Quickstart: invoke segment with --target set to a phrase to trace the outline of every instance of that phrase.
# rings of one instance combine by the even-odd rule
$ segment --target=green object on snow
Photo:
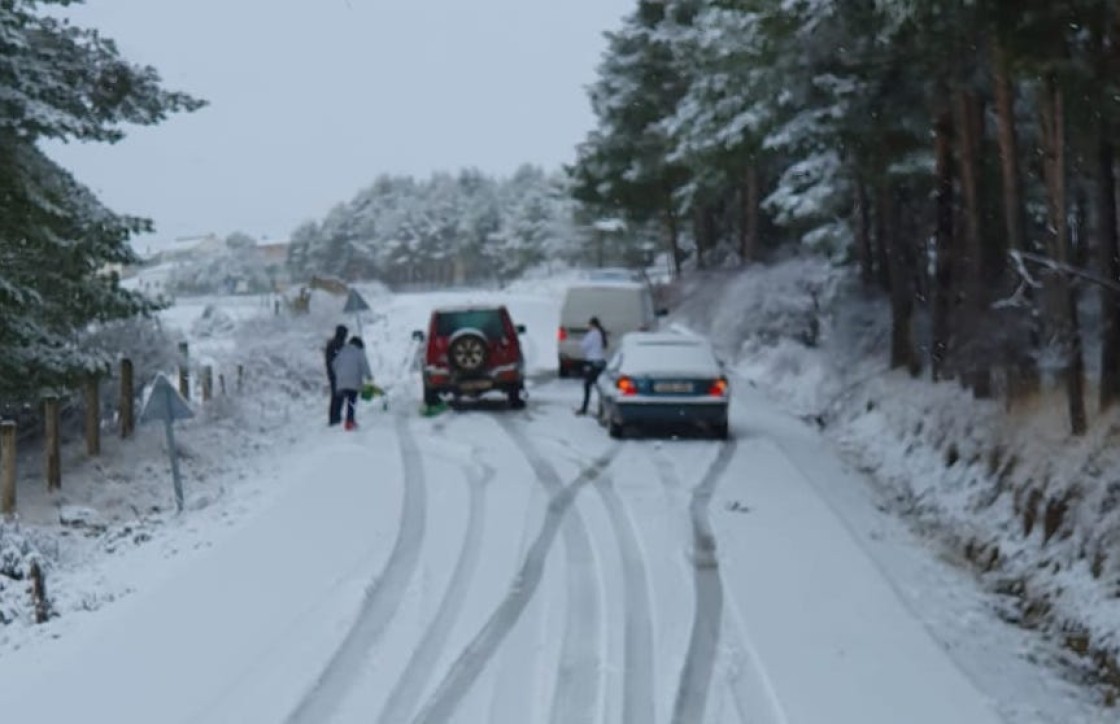
[[[449,406],[445,403],[441,402],[435,405],[426,405],[421,408],[421,414],[425,417],[433,417],[442,413],[449,409]]]
[[[361,398],[365,401],[369,401],[376,397],[383,397],[385,394],[385,390],[371,383],[366,383],[360,392]]]

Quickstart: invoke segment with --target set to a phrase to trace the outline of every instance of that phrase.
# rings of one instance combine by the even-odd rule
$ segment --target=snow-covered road
[[[484,407],[427,418],[416,415],[414,403],[364,408],[358,432],[320,429],[317,415],[303,441],[273,461],[274,490],[244,523],[194,552],[170,560],[164,580],[113,605],[97,626],[74,633],[64,645],[44,645],[0,660],[0,683],[20,672],[20,691],[0,686],[0,708],[18,721],[207,722],[425,722],[687,724],[983,724],[1001,721],[987,698],[929,632],[821,488],[850,482],[850,475],[814,433],[782,415],[745,384],[735,389],[730,442],[689,439],[611,440],[594,421],[571,415],[580,383],[540,378],[524,411]],[[391,313],[383,318],[395,338],[415,320]]]

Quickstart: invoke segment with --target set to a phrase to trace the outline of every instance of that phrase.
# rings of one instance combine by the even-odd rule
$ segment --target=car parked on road
[[[425,343],[422,371],[424,403],[432,407],[448,396],[456,400],[462,397],[476,398],[491,392],[504,394],[513,408],[524,405],[524,360],[519,338],[526,330],[522,325],[515,325],[506,307],[501,305],[471,305],[434,309],[431,314],[427,332],[420,330],[413,332],[413,338]]]
[[[580,342],[588,330],[588,322],[594,316],[600,320],[607,334],[608,354],[617,348],[617,341],[628,332],[656,330],[659,316],[665,316],[666,310],[656,310],[649,285],[643,282],[628,281],[576,283],[566,290],[561,309],[558,337],[558,376],[563,377],[578,373],[585,366]]]
[[[728,419],[730,387],[722,365],[708,341],[697,336],[675,333],[639,333],[626,334],[597,383],[599,398],[599,421],[608,428],[612,437],[624,437],[629,430],[657,427],[690,427],[708,431],[714,438],[725,439],[729,433]]]

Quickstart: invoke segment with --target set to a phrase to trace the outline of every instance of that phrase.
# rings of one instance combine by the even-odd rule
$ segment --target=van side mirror
[[[411,336],[412,340],[420,342],[425,340],[425,333],[420,330],[414,330]]]
[[[524,324],[519,324],[514,328],[518,335],[522,335],[526,333],[526,328]]]

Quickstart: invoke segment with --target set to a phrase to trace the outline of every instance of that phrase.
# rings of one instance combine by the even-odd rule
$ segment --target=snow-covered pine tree
[[[107,360],[81,350],[76,335],[93,322],[122,318],[153,310],[153,302],[121,288],[115,275],[102,272],[109,265],[136,261],[127,239],[151,226],[147,220],[115,214],[99,203],[92,193],[37,148],[43,139],[114,142],[124,136],[124,124],[152,125],[175,112],[196,110],[204,103],[187,95],[163,90],[156,70],[124,61],[113,43],[93,30],[78,28],[45,12],[45,6],[64,4],[61,0],[21,0],[0,4],[0,83],[5,91],[0,110],[0,396],[21,398],[44,386],[63,384],[82,371],[103,367]]]
[[[574,181],[573,192],[577,200],[591,207],[595,216],[621,215],[637,223],[656,221],[663,227],[666,244],[678,271],[685,258],[681,232],[684,221],[676,195],[689,180],[688,167],[670,158],[671,141],[661,122],[674,114],[687,89],[689,79],[680,74],[680,65],[674,56],[673,38],[679,27],[690,23],[695,3],[642,2],[624,20],[622,29],[608,34],[608,47],[598,70],[599,78],[590,91],[591,104],[599,124],[577,149],[577,160],[569,170]]]

